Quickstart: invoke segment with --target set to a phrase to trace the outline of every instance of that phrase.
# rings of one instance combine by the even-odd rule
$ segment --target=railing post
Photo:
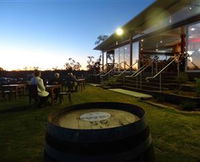
[[[140,75],[140,89],[142,89],[142,72]]]
[[[155,73],[159,72],[158,71],[158,62],[156,60],[156,66]]]
[[[160,73],[159,86],[160,93],[162,90],[162,80],[161,73]]]
[[[135,79],[136,85],[136,89],[138,87],[137,84],[137,75]]]
[[[178,60],[177,67],[177,71],[179,77],[180,71],[180,65]]]
[[[124,88],[125,84],[125,77],[123,77],[123,84],[122,84]]]

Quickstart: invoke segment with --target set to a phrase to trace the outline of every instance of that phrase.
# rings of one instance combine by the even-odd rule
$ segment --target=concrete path
[[[137,98],[145,99],[149,99],[153,97],[152,96],[148,94],[141,93],[133,91],[121,89],[109,89],[109,90],[120,93],[128,95],[133,96]]]
[[[94,87],[99,87],[101,85],[99,84],[95,84],[91,83],[88,85],[96,86]]]

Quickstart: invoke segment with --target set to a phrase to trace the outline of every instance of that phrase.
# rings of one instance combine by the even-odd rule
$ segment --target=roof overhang
[[[193,1],[194,0],[189,1],[191,0],[169,0],[165,1],[161,0],[158,0],[152,4],[148,7],[142,12],[127,23],[123,26],[122,27],[123,31],[124,29],[124,35],[120,37],[118,36],[114,33],[107,39],[103,42],[94,48],[94,50],[98,50],[105,51],[109,50],[112,47],[117,46],[116,42],[121,44],[121,43],[125,42],[132,37],[141,33],[145,30],[155,25],[156,21],[158,22],[159,20],[160,19],[156,20],[156,17],[158,17],[158,15],[164,15],[169,16],[171,15],[180,9]]]

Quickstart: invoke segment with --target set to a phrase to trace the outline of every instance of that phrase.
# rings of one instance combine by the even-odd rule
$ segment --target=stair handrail
[[[189,59],[186,59],[190,61],[192,65],[199,69],[200,67],[194,63],[194,62]],[[192,55],[189,55],[188,52],[185,56],[185,58],[192,57],[193,53]]]
[[[138,63],[138,60],[136,60],[134,64],[130,65],[128,65],[125,61],[124,64],[126,65],[130,68],[131,68]],[[124,71],[120,72],[121,73],[115,76],[120,76],[125,73],[125,72],[129,70],[130,69],[125,69]]]
[[[147,64],[144,65],[133,73],[132,75],[126,76],[127,77],[131,77],[129,78],[134,77],[134,75],[144,68]]]
[[[136,77],[142,72],[147,69],[151,64],[152,66],[152,63],[155,63],[153,62],[158,60],[158,57],[155,56],[151,61],[151,62],[144,65],[139,69],[132,74],[133,75],[131,75],[127,77]]]
[[[179,60],[180,56],[179,54],[178,56],[174,56],[173,60],[169,62],[166,66],[153,76],[151,77],[146,77],[145,80],[148,81],[151,79],[154,79],[158,76],[167,68],[174,62],[178,60]]]
[[[115,66],[114,67],[106,73],[102,75],[99,76],[101,77],[105,77],[106,76],[116,69]],[[114,63],[114,66],[115,64],[119,65],[123,63],[121,63],[117,64],[117,63]]]
[[[103,74],[105,72],[103,71],[102,71],[97,74],[95,75],[98,76],[99,76]],[[101,65],[102,67],[100,68],[102,68],[106,67],[107,64],[103,65]]]

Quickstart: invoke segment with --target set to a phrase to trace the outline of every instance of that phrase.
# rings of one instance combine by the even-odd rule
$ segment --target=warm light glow
[[[118,28],[116,31],[116,34],[119,36],[123,35],[124,32],[122,28]]]
[[[64,64],[69,61],[68,60],[69,56],[73,55],[64,51],[50,51],[46,49],[35,49],[35,50],[27,48],[22,49],[20,48],[12,48],[4,47],[0,46],[1,47],[0,52],[1,57],[0,62],[0,67],[1,67],[6,70],[32,70],[36,67],[39,67],[40,70],[51,70],[54,68],[60,69],[64,69]],[[86,66],[86,61],[84,63],[84,61],[79,63],[82,65],[83,70]],[[78,61],[78,57],[72,57],[77,61]],[[84,58],[81,59],[84,60]]]

